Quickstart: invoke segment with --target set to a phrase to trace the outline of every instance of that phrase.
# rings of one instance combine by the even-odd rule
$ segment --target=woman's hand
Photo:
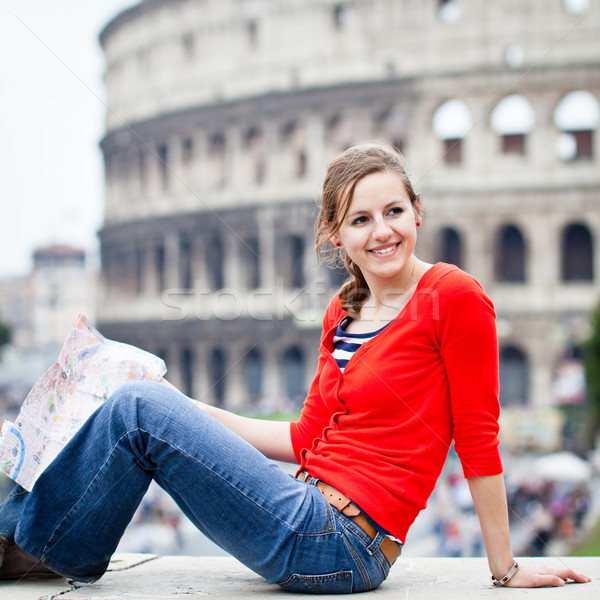
[[[536,568],[525,566],[520,566],[518,570],[505,585],[504,587],[544,587],[549,586],[554,587],[563,586],[569,580],[579,583],[586,583],[592,580],[591,578],[576,572],[567,567],[561,568],[550,568],[544,567]]]

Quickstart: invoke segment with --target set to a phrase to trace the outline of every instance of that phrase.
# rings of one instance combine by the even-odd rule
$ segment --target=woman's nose
[[[373,239],[387,239],[391,234],[391,228],[384,218],[378,218],[374,223],[372,234]]]

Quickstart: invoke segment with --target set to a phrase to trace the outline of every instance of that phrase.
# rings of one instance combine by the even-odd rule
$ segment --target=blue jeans
[[[377,587],[389,574],[389,565],[379,547],[384,535],[378,534],[372,541],[356,524],[329,505],[313,482],[303,483],[286,474],[261,453],[180,394],[163,385],[148,381],[123,385],[89,419],[37,481],[30,494],[17,487],[0,508],[0,532],[55,571],[78,581],[94,581],[103,575],[115,549],[152,479],[168,492],[191,521],[203,533],[258,574],[290,591],[321,593],[345,593],[366,591]]]

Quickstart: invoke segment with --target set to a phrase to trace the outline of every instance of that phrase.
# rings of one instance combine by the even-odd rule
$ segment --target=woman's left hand
[[[549,568],[545,567],[535,568],[521,565],[515,574],[505,585],[505,587],[543,587],[550,586],[554,587],[563,586],[569,580],[579,583],[587,583],[592,579],[575,571],[567,567],[561,568]]]

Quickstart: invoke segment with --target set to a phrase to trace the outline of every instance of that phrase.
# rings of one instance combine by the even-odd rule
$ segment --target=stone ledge
[[[109,571],[99,582],[75,588],[62,579],[36,580],[0,583],[0,599],[5,600],[181,600],[209,596],[215,598],[237,600],[250,596],[257,598],[298,598],[303,595],[287,593],[269,584],[232,558],[214,557],[196,557],[119,554],[114,557]],[[438,597],[446,600],[498,598],[504,594],[510,595],[510,600],[518,598],[561,599],[593,600],[600,597],[600,559],[596,557],[577,558],[573,557],[558,558],[526,558],[521,561],[525,564],[556,566],[565,564],[593,578],[592,582],[585,584],[569,584],[562,588],[548,588],[528,590],[499,590],[490,584],[486,558],[400,558],[393,568],[388,580],[380,587],[362,598],[417,600],[430,600]],[[356,598],[356,595],[340,595],[336,598]]]

